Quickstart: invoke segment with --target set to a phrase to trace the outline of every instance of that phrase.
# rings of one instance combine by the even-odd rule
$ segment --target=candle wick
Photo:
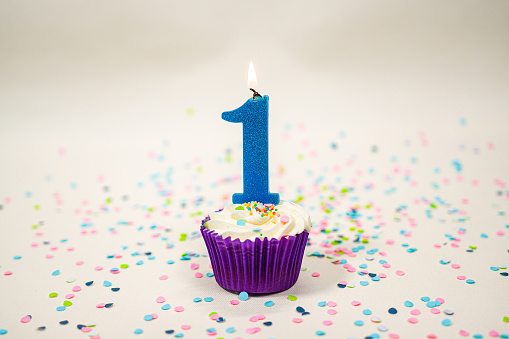
[[[249,89],[252,91],[253,91],[253,99],[255,99],[257,97],[262,97],[257,91],[252,88]]]

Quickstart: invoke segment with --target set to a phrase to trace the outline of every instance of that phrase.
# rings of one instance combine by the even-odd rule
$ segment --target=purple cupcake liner
[[[293,286],[298,278],[309,233],[305,231],[295,236],[284,237],[280,240],[273,238],[257,238],[253,241],[249,240],[241,241],[239,239],[231,240],[230,236],[225,239],[216,233],[202,226],[200,230],[207,246],[215,278],[218,284],[225,289],[236,291],[244,291],[250,293],[273,293],[285,290]]]

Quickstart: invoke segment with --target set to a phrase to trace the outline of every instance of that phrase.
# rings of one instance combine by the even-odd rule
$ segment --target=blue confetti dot
[[[216,328],[207,328],[206,331],[209,332],[216,332]]]
[[[264,303],[264,306],[268,307],[272,307],[274,304],[274,302],[272,301],[268,301]]]
[[[121,289],[119,288],[111,288],[112,291],[115,292],[119,291]]]
[[[326,305],[326,301],[320,301],[322,302],[318,302],[318,306],[321,307],[327,306]]]
[[[170,304],[166,304],[161,307],[162,310],[166,310],[170,309],[171,305],[170,307]]]
[[[435,303],[435,301],[430,301],[426,303],[426,305],[428,308],[432,308],[436,306]]]
[[[145,262],[142,260],[140,260],[136,262],[136,265],[141,265]]]
[[[353,323],[357,326],[363,326],[364,324],[365,323],[361,320],[358,320]]]
[[[406,307],[412,307],[414,304],[413,303],[409,301],[405,301],[404,304]]]
[[[368,281],[360,281],[360,285],[362,286],[366,286],[370,284],[369,283]]]
[[[202,301],[202,298],[197,298],[199,297],[195,298],[194,297],[193,302],[197,303]]]
[[[361,312],[365,315],[371,315],[372,313],[373,312],[369,309],[365,309]]]
[[[425,302],[431,301],[430,300],[430,298],[428,297],[421,297],[421,300]]]
[[[0,335],[4,335],[5,334],[9,332],[5,329],[0,329]]]
[[[59,306],[55,309],[58,311],[64,311],[66,308],[66,306]]]
[[[208,277],[212,277],[215,275],[212,273],[206,273],[206,276]]]
[[[450,326],[451,324],[451,320],[449,319],[445,319],[440,323],[444,326]]]
[[[319,330],[315,332],[317,334],[315,335],[321,336],[325,335],[325,332],[320,330]]]
[[[108,281],[104,281],[103,284],[105,287],[109,287],[112,286],[112,283]]]
[[[211,297],[205,297],[204,300],[206,302],[212,302],[213,300],[213,298]]]
[[[153,316],[150,314],[146,315],[145,314],[144,319],[145,321],[149,321],[153,319]]]
[[[475,282],[475,281],[471,279],[467,279],[466,282],[468,284],[474,284]]]
[[[134,330],[134,334],[139,334],[143,333],[143,330],[139,328]]]
[[[17,255],[13,257],[14,260],[18,260],[22,258],[21,256]]]
[[[185,335],[183,333],[179,333],[174,335],[176,336],[174,337],[179,338],[181,338]]]
[[[397,309],[393,308],[391,308],[387,311],[391,314],[396,314],[397,313]]]
[[[230,327],[225,330],[227,333],[232,333],[236,330],[235,329],[234,327]]]
[[[248,293],[244,291],[239,294],[239,299],[242,301],[246,301],[249,297]]]
[[[56,270],[51,273],[53,277],[54,276],[58,276],[60,274],[60,270]]]
[[[173,264],[176,262],[173,260],[169,260],[168,259],[167,264]]]
[[[238,220],[237,221],[237,225],[241,226],[245,226],[246,225],[246,221],[242,219]]]
[[[484,337],[480,334],[476,334],[472,336],[474,337],[473,338],[477,339],[481,339]]]
[[[65,320],[58,322],[62,325],[65,325],[69,323],[69,321]]]

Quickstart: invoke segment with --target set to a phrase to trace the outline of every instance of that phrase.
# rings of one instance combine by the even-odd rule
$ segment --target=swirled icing
[[[222,210],[212,213],[204,222],[203,226],[213,231],[224,238],[239,239],[242,241],[248,239],[254,240],[257,237],[275,238],[280,239],[286,236],[293,236],[304,231],[310,231],[311,227],[311,222],[309,214],[304,208],[294,203],[281,200],[279,204],[275,206],[258,203],[255,208],[254,202],[246,204],[229,204]]]

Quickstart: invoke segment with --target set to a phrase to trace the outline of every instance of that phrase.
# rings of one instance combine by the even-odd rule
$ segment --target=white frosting
[[[276,213],[263,214],[257,211],[251,205],[251,211],[246,208],[243,204],[229,204],[221,211],[212,213],[209,220],[203,225],[208,229],[213,231],[225,238],[238,239],[242,240],[250,239],[254,240],[257,237],[264,237],[281,239],[284,235],[293,236],[305,231],[309,232],[311,228],[311,222],[309,214],[304,208],[291,202],[284,201],[280,201],[273,212]],[[238,220],[245,220],[245,225],[238,225]],[[263,204],[258,203],[258,208],[264,209]],[[243,210],[235,209],[243,205]]]

